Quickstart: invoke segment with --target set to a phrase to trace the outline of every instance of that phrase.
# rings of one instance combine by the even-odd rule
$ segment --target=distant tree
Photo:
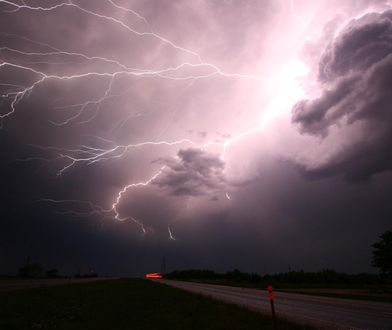
[[[373,251],[372,266],[379,268],[383,274],[392,275],[392,231],[389,230],[385,232],[380,236],[379,236],[381,240],[372,245]]]
[[[49,278],[57,278],[58,276],[58,270],[56,269],[50,269],[46,271],[46,276]]]
[[[19,274],[21,277],[34,278],[42,277],[43,273],[43,269],[41,265],[37,263],[31,263],[33,264],[28,264],[24,266],[19,269]]]

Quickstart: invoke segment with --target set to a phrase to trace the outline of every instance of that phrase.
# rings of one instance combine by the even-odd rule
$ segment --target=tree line
[[[332,269],[326,269],[315,272],[306,272],[302,270],[271,274],[260,275],[256,273],[251,273],[243,272],[237,269],[221,273],[210,270],[200,270],[195,269],[191,270],[174,271],[164,276],[168,279],[189,280],[223,283],[230,284],[240,284],[246,286],[260,286],[270,284],[278,285],[282,287],[287,285],[294,284],[299,285],[303,284],[309,286],[326,285],[337,286],[342,285],[347,286],[368,285],[384,283],[385,284],[392,283],[391,277],[385,275],[364,273],[358,274],[349,274],[338,272]]]
[[[336,271],[332,269],[324,269],[317,272],[306,272],[302,270],[279,273],[271,275],[267,274],[261,276],[256,273],[248,273],[235,269],[221,274],[211,270],[201,270],[193,269],[189,270],[175,271],[165,275],[168,279],[191,280],[217,282],[229,284],[232,283],[238,283],[242,285],[252,285],[276,284],[283,286],[293,284],[297,285],[306,284],[307,286],[318,285],[329,286],[327,285],[336,286],[342,285],[347,286],[354,286],[378,284],[392,284],[392,231],[388,230],[379,236],[380,240],[372,245],[373,249],[373,254],[371,264],[380,270],[380,274],[371,274],[367,273],[355,274],[348,274]]]

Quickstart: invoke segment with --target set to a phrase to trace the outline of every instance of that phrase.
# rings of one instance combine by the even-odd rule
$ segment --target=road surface
[[[282,316],[298,323],[302,323],[312,325],[320,329],[358,329],[381,330],[392,330],[392,303],[386,303],[356,300],[314,296],[280,292],[275,292],[275,309],[278,316]],[[267,298],[267,292],[263,290],[216,285],[168,280],[156,280],[168,285],[214,298],[225,302],[237,304],[267,314],[271,313],[270,304]]]

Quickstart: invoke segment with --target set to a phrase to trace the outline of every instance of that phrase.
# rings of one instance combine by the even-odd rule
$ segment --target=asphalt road
[[[356,300],[334,298],[279,292],[275,292],[275,309],[278,316],[281,316],[299,323],[309,324],[321,329],[347,329],[392,330],[392,304],[388,303],[375,302]],[[187,282],[168,280],[157,280],[166,284],[175,287],[214,298],[225,302],[237,304],[266,314],[271,313],[270,303],[267,297],[267,292],[263,290],[216,285]]]

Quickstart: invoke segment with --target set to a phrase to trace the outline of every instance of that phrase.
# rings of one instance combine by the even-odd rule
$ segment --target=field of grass
[[[354,288],[355,289],[349,288],[306,288],[284,289],[278,291],[281,291],[295,293],[321,296],[338,298],[359,300],[376,301],[383,302],[392,303],[392,299],[391,288],[387,290],[377,287],[369,287],[360,289]]]
[[[6,292],[0,292],[0,329],[12,330],[17,329],[95,329],[128,329],[132,330],[141,329],[185,329],[220,329],[224,330],[259,329],[273,329],[272,318],[232,305],[223,303],[161,284],[140,279],[121,279],[78,284],[70,284],[44,288],[28,289]],[[283,320],[278,320],[278,329],[313,329],[296,325]]]

